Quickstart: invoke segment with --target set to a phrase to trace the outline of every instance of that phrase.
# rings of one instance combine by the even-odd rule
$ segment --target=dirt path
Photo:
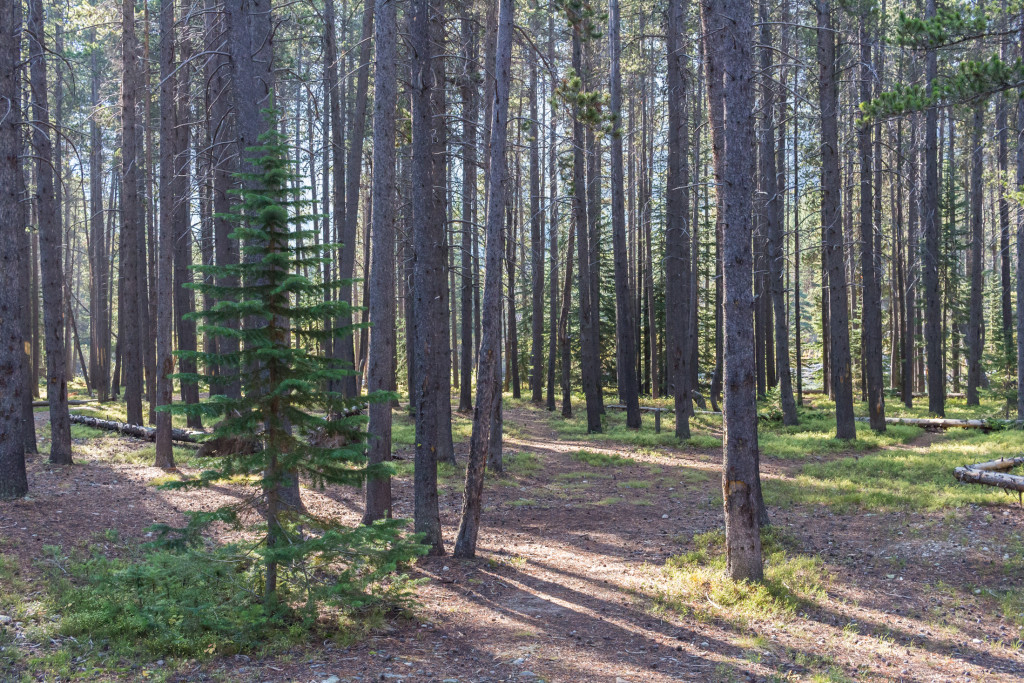
[[[692,535],[721,527],[717,450],[667,449],[639,451],[621,446],[559,440],[544,411],[510,407],[505,453],[514,465],[512,475],[488,481],[478,559],[467,562],[445,557],[422,560],[415,571],[430,579],[419,592],[422,605],[414,621],[398,621],[351,647],[311,646],[258,662],[242,656],[183,667],[174,680],[289,681],[520,681],[621,682],[787,680],[865,681],[1014,680],[1024,679],[1024,661],[1015,627],[987,613],[958,572],[972,570],[971,561],[921,515],[837,515],[822,509],[772,509],[773,521],[796,539],[801,551],[822,556],[829,578],[824,596],[795,614],[771,617],[719,618],[656,610],[652,599],[668,580],[661,566],[667,558],[690,549]],[[31,463],[31,498],[0,507],[0,536],[3,552],[15,552],[28,567],[44,544],[79,545],[109,527],[134,540],[151,521],[176,521],[179,510],[213,506],[229,492],[167,493],[146,485],[160,471],[137,465],[107,464],[102,449],[138,448],[137,442],[106,437],[97,456],[69,471],[51,470],[39,461]],[[355,491],[303,492],[308,505],[353,522],[359,518],[361,496]],[[441,482],[441,510],[447,548],[453,544],[461,503],[461,480],[454,476]],[[928,543],[946,543],[945,574],[914,560]],[[396,516],[412,516],[412,489],[409,477],[395,481]],[[1024,531],[1019,515],[995,521],[989,529],[1001,538]],[[579,449],[629,461],[604,467],[578,458]],[[893,531],[922,524],[923,532],[910,539]],[[984,512],[967,512],[965,524],[980,524]],[[903,448],[928,448],[932,442],[927,435]],[[935,592],[936,579],[946,581],[948,592]],[[466,443],[456,451],[464,462]],[[123,681],[142,677],[138,669]]]

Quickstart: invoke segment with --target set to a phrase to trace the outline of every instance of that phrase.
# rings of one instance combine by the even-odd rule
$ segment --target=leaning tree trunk
[[[549,338],[547,378],[547,410],[555,411],[555,380],[558,332],[558,276],[559,270],[558,241],[557,162],[557,123],[552,115],[550,125],[548,160],[549,224],[549,260],[550,264],[549,287]],[[549,86],[553,92],[557,77],[554,55],[554,16],[549,14],[548,29]]]
[[[37,164],[36,206],[40,241],[40,261],[44,315],[44,327],[47,373],[47,394],[51,424],[50,463],[64,465],[72,464],[70,425],[67,401],[67,380],[65,358],[63,283],[62,256],[61,252],[62,230],[59,210],[55,196],[53,156],[47,99],[47,83],[44,36],[43,0],[30,0],[28,27],[30,75],[33,121],[32,144]]]
[[[19,262],[29,256],[19,252],[24,240],[20,236],[25,232],[20,193],[21,162],[20,107],[21,92],[18,65],[21,60],[21,18],[22,6],[20,2],[0,3],[0,98],[11,104],[6,116],[0,118],[0,500],[19,498],[28,493],[25,459],[25,441],[22,421],[24,405],[32,400],[24,375],[27,369],[23,349],[23,288],[17,280],[23,272]]]
[[[498,390],[498,373],[500,369],[501,303],[501,264],[504,238],[503,231],[507,178],[506,152],[513,24],[513,0],[500,0],[500,8],[494,67],[495,81],[493,109],[494,120],[491,129],[486,231],[485,284],[482,317],[482,337],[478,360],[478,384],[462,515],[454,556],[468,558],[474,557],[478,533],[484,475],[491,443],[495,407],[501,400]]]
[[[702,16],[707,63],[709,108],[716,99],[721,105],[722,118],[712,117],[712,125],[724,129],[713,135],[716,189],[723,212],[723,261],[730,266],[724,270],[725,366],[724,446],[723,499],[726,530],[727,566],[732,579],[759,581],[764,577],[756,492],[759,488],[755,364],[753,343],[751,226],[753,185],[754,111],[752,56],[753,22],[751,4],[743,0],[702,0]]]
[[[817,52],[819,67],[819,107],[821,114],[822,158],[822,188],[821,211],[825,241],[824,248],[828,275],[829,353],[831,384],[836,406],[837,438],[852,439],[856,437],[853,407],[846,269],[843,240],[840,199],[841,179],[839,164],[838,107],[838,86],[835,73],[835,37],[829,0],[817,0]]]
[[[609,6],[610,96],[610,113],[613,123],[610,144],[610,163],[612,214],[612,231],[616,304],[616,371],[620,401],[626,406],[626,423],[629,428],[640,429],[641,419],[636,363],[636,343],[633,310],[629,288],[627,267],[624,180],[621,117],[622,101],[620,63],[621,48],[619,0],[610,0]]]

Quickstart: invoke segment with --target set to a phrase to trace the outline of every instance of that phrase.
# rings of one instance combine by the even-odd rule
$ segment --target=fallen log
[[[957,467],[954,471],[954,478],[963,483],[972,483],[986,485],[1024,493],[1024,476],[1010,474],[979,469],[972,465],[964,467]]]
[[[147,427],[74,414],[70,414],[70,419],[72,423],[85,425],[94,428],[117,432],[129,436],[155,441],[156,428]],[[197,432],[174,428],[171,431],[171,437],[173,441],[194,444],[199,443],[200,438],[204,436],[204,432]]]
[[[98,399],[74,399],[67,402],[68,406],[79,405],[83,405],[97,403]],[[32,401],[32,407],[49,407],[49,401],[45,400]]]
[[[1008,470],[1024,464],[1024,457],[1015,457],[1013,458],[1002,458],[995,460],[978,463],[967,466],[973,469],[988,471],[997,471]]]
[[[885,418],[886,424],[897,424],[939,428],[967,428],[990,429],[995,425],[1020,426],[1023,422],[1016,420],[991,420],[969,419],[887,417]],[[855,421],[868,422],[870,418],[864,417],[856,417]]]

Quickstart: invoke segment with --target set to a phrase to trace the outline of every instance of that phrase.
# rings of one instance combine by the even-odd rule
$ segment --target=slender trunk
[[[365,0],[363,13],[362,36],[359,53],[359,62],[356,74],[356,93],[347,163],[347,181],[345,187],[345,211],[341,238],[342,246],[339,276],[341,280],[339,291],[340,300],[352,302],[352,288],[351,281],[355,274],[354,270],[359,197],[359,191],[366,117],[369,63],[373,32],[374,0]],[[344,396],[352,397],[358,395],[353,337],[350,333],[335,339],[335,357],[353,372],[342,380],[341,389]],[[351,314],[335,322],[338,327],[350,327],[352,323]],[[337,193],[341,186],[336,186]]]
[[[20,193],[22,170],[21,166],[20,103],[21,20],[22,5],[19,1],[0,4],[0,97],[10,104],[7,115],[0,119],[0,500],[20,498],[28,493],[25,459],[26,445],[23,408],[26,404],[31,406],[31,397],[24,377],[27,367],[24,349],[23,310],[28,301],[22,296],[23,286],[17,281],[24,271],[21,262],[27,260],[28,254],[23,251],[25,225]]]
[[[619,398],[626,406],[626,423],[629,428],[639,429],[641,425],[637,379],[635,363],[636,351],[635,329],[628,282],[622,137],[621,119],[622,103],[620,64],[621,49],[619,0],[610,0],[609,7],[610,97],[610,113],[613,123],[610,144],[610,165],[612,213],[612,230],[616,308],[616,370]]]
[[[702,17],[706,47],[709,109],[720,109],[722,117],[712,116],[716,188],[720,204],[726,211],[720,216],[723,229],[723,261],[731,265],[724,272],[725,304],[725,397],[723,463],[723,500],[726,530],[727,568],[733,580],[761,581],[763,574],[758,503],[756,493],[759,489],[755,365],[753,358],[751,224],[753,187],[754,113],[752,49],[753,17],[750,3],[739,0],[702,0]]]
[[[873,190],[880,194],[881,187],[873,188],[871,124],[863,123],[858,130],[858,148],[860,159],[860,245],[863,294],[862,301],[862,352],[864,360],[864,381],[868,402],[870,426],[876,432],[884,432],[886,428],[883,379],[881,290],[876,260],[876,232],[882,228],[873,222],[874,204]],[[862,16],[860,22],[860,94],[862,103],[871,100],[871,78],[872,74],[871,49],[865,25],[866,19]]]
[[[500,364],[501,291],[502,226],[506,201],[506,150],[513,22],[513,0],[501,0],[494,66],[495,82],[493,107],[494,121],[491,129],[486,234],[486,276],[483,315],[483,331],[478,364],[478,384],[462,515],[454,553],[457,557],[470,558],[475,556],[485,469],[491,444],[495,405],[501,402],[497,381]]]
[[[581,353],[581,374],[587,409],[587,433],[601,432],[601,404],[599,396],[599,348],[594,322],[594,307],[592,302],[591,259],[586,176],[586,139],[583,122],[578,111],[573,110],[573,204],[578,264],[578,301]],[[582,74],[582,19],[574,16],[572,32],[572,65],[577,74]]]
[[[67,465],[72,463],[70,424],[67,400],[67,385],[64,330],[64,295],[61,247],[62,231],[59,210],[55,196],[53,154],[47,99],[46,49],[44,42],[44,17],[42,0],[30,0],[27,30],[29,45],[30,82],[32,101],[32,145],[37,165],[36,203],[38,216],[47,377],[47,397],[49,404],[51,435],[49,460],[52,464]]]
[[[170,406],[172,402],[174,359],[172,353],[173,319],[172,312],[174,251],[177,192],[180,188],[175,179],[175,164],[178,154],[176,84],[174,58],[174,0],[162,0],[159,17],[161,37],[160,48],[160,136],[161,140],[159,182],[159,243],[157,247],[157,288],[156,293],[157,359],[158,372],[156,392],[157,406]],[[156,466],[168,469],[175,467],[171,437],[171,414],[164,409],[156,414]]]
[[[674,434],[683,440],[690,437],[689,417],[692,411],[691,399],[690,350],[695,340],[691,326],[690,310],[692,305],[689,209],[688,202],[688,97],[682,38],[685,33],[686,9],[682,0],[675,0],[668,6],[667,23],[667,85],[669,94],[668,113],[668,154],[665,245],[666,347],[667,373],[675,404],[676,425]],[[648,235],[648,272],[653,271]],[[659,360],[652,353],[652,371]],[[656,381],[656,371],[651,377]],[[652,337],[655,332],[650,324]]]
[[[476,228],[477,161],[476,157],[477,133],[477,122],[479,111],[477,92],[478,71],[476,67],[477,53],[477,33],[473,19],[465,16],[462,27],[462,38],[466,48],[466,74],[461,84],[462,114],[462,166],[461,281],[461,374],[459,411],[466,412],[472,410],[472,366],[474,355],[473,330],[473,307],[474,285],[473,260],[473,238]]]
[[[536,59],[530,62],[530,119],[531,123],[529,160],[530,168],[530,190],[531,286],[532,295],[531,310],[531,376],[532,402],[539,405],[543,400],[544,378],[543,370],[544,284],[544,250],[541,201],[540,177],[541,173],[539,153],[540,133],[537,104],[539,84]],[[539,26],[535,20],[533,24],[533,35],[539,34]]]
[[[840,196],[841,175],[839,167],[838,104],[838,85],[835,75],[835,34],[833,28],[830,0],[817,0],[817,53],[818,57],[822,148],[822,196],[821,205],[823,229],[825,233],[824,249],[828,275],[829,354],[831,383],[836,405],[837,439],[852,439],[856,437],[853,408],[846,265],[844,253]]]
[[[945,378],[943,369],[941,296],[939,286],[940,219],[939,215],[938,146],[937,140],[938,116],[937,106],[926,109],[924,156],[925,154],[925,171],[924,190],[921,203],[924,242],[923,255],[923,274],[925,305],[925,338],[927,358],[927,378],[929,411],[933,416],[944,417],[945,395]],[[926,50],[925,61],[927,91],[930,96],[937,74],[937,56],[934,47]],[[936,0],[927,0],[925,16],[930,19],[936,16]]]
[[[967,405],[979,405],[978,389],[981,382],[981,368],[984,303],[982,299],[983,273],[982,251],[985,238],[982,211],[983,188],[982,181],[984,150],[982,143],[985,104],[978,104],[974,106],[971,145],[970,225],[971,231],[968,267],[970,282],[969,321],[967,330],[968,370],[966,397]]]
[[[390,391],[395,382],[396,367],[395,234],[395,161],[397,86],[397,27],[395,2],[375,2],[375,46],[377,57],[373,120],[373,179],[371,229],[372,250],[369,287],[369,319],[372,330],[372,346],[368,349],[367,376],[367,392]],[[368,445],[367,459],[371,465],[391,459],[392,408],[389,402],[371,402],[369,408]],[[364,523],[391,516],[392,503],[390,476],[366,482]]]
[[[558,331],[558,275],[559,269],[558,246],[558,230],[557,139],[557,122],[549,105],[547,111],[550,122],[550,137],[548,154],[549,242],[550,269],[549,284],[549,338],[547,380],[547,410],[555,411],[555,379]],[[549,83],[551,93],[554,89],[557,79],[556,67],[554,57],[554,16],[550,13],[548,24],[548,61],[550,70]]]
[[[762,134],[763,179],[767,199],[766,216],[768,239],[767,247],[768,273],[771,299],[774,309],[774,323],[776,372],[784,425],[797,425],[796,405],[793,394],[790,369],[789,342],[783,277],[785,266],[783,197],[778,186],[775,122],[776,106],[774,84],[765,79],[762,92],[762,107],[765,117]],[[767,74],[771,69],[771,57],[767,48],[772,42],[771,30],[765,0],[760,1],[761,30],[761,70]]]

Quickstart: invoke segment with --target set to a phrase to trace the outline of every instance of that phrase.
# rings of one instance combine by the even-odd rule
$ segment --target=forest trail
[[[786,505],[770,508],[775,527],[788,539],[788,553],[822,574],[820,587],[790,610],[728,606],[707,577],[673,578],[664,569],[666,559],[694,549],[693,536],[721,527],[720,449],[634,447],[610,441],[560,438],[549,413],[539,408],[510,406],[505,409],[505,476],[487,476],[478,559],[463,562],[449,556],[420,560],[412,574],[428,580],[418,590],[420,605],[412,619],[395,618],[349,646],[329,639],[263,658],[238,656],[180,665],[166,680],[287,681],[548,681],[628,683],[680,681],[813,680],[842,681],[1020,680],[1024,667],[1016,626],[998,616],[988,593],[974,594],[972,585],[1005,585],[1007,580],[981,550],[1009,551],[1024,526],[1019,511],[993,518],[984,508],[958,511],[953,522],[939,513],[835,511],[820,506]],[[187,493],[161,491],[151,484],[164,473],[150,466],[152,446],[118,436],[89,434],[75,440],[77,465],[71,470],[50,467],[37,457],[30,462],[33,496],[10,505],[0,517],[1,546],[29,575],[45,564],[44,545],[59,545],[67,551],[91,544],[112,553],[123,553],[153,521],[179,522],[181,510],[214,507],[236,493],[229,487]],[[446,546],[451,551],[462,505],[462,471],[443,467],[439,485]],[[362,508],[358,490],[305,490],[307,505],[354,524]],[[407,472],[394,480],[396,516],[411,516],[412,484]],[[698,600],[679,598],[673,610],[662,605],[672,589],[687,580],[696,583]],[[926,434],[898,449],[932,448],[936,438]],[[103,680],[140,680],[138,670]],[[777,460],[768,458],[765,471],[782,473]],[[468,442],[455,446],[461,464],[465,462]],[[941,568],[921,559],[942,555]],[[399,465],[408,464],[412,451],[406,447]],[[769,494],[776,475],[768,474],[764,483]]]

